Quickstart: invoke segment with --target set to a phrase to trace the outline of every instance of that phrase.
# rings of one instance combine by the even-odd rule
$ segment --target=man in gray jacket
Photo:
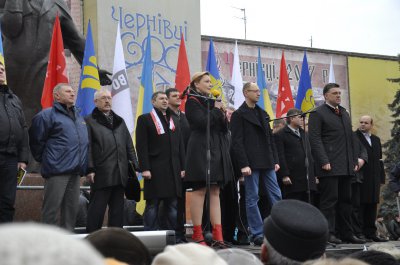
[[[123,227],[124,189],[128,176],[128,160],[136,171],[138,170],[138,164],[131,136],[123,119],[112,111],[112,98],[109,90],[103,88],[95,93],[94,100],[96,107],[91,114],[86,119],[88,129],[89,141],[89,165],[87,178],[91,185],[91,190],[87,223],[87,232],[89,233],[101,228],[103,222],[104,214],[108,204],[109,210],[108,227]]]

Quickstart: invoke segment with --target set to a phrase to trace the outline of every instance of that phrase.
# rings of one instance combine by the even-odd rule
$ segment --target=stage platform
[[[354,252],[360,251],[363,250],[369,246],[373,244],[379,244],[381,243],[373,242],[369,242],[365,244],[341,244],[334,246],[327,245],[326,252],[327,257],[336,258],[340,258],[348,255]],[[252,253],[258,257],[260,256],[261,251],[261,247],[249,245],[248,246],[232,245],[233,248],[239,248],[247,251]],[[399,250],[400,248],[400,241],[389,241],[388,243],[394,244]],[[218,249],[220,248],[215,248]]]
[[[149,249],[152,256],[154,256],[163,251],[166,246],[175,244],[175,231],[143,231],[143,226],[132,226],[123,228],[137,236]],[[375,242],[369,242],[365,244],[339,244],[335,246],[331,245],[327,245],[326,252],[327,257],[340,258],[348,255],[354,252],[363,250],[373,244],[382,244]],[[212,247],[216,250],[223,248],[238,248],[249,252],[253,254],[258,257],[260,257],[261,250],[261,246],[247,245],[236,245],[228,244],[224,246],[218,245]],[[85,232],[84,228],[75,228],[75,237],[79,238],[83,238],[87,236]],[[390,243],[396,246],[396,248],[400,249],[400,241],[390,241],[384,243]],[[187,239],[188,242],[194,242],[188,234]]]

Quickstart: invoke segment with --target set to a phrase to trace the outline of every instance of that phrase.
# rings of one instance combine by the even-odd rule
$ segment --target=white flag
[[[234,86],[234,108],[237,109],[241,106],[244,101],[244,96],[242,92],[243,86],[243,81],[240,69],[239,56],[237,42],[237,40],[235,44],[234,56],[232,74],[231,85]]]
[[[120,27],[118,23],[117,29],[117,33],[115,47],[114,63],[112,81],[112,94],[113,100],[112,109],[115,113],[123,118],[125,122],[130,133],[132,134],[134,129],[134,122],[130,91],[126,70],[124,55],[120,32]]]
[[[329,83],[336,83],[335,80],[335,76],[333,67],[332,56],[331,59],[329,73]]]

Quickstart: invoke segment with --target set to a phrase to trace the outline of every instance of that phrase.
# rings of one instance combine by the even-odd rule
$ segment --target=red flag
[[[54,23],[53,32],[50,50],[48,64],[47,68],[46,77],[43,88],[41,101],[42,109],[48,108],[53,106],[53,89],[57,84],[62,83],[68,83],[68,79],[66,69],[66,62],[65,58],[63,41],[62,36],[59,18],[57,14],[57,16]]]
[[[276,116],[277,118],[281,117],[287,113],[289,109],[294,108],[294,103],[293,99],[290,85],[285,62],[284,52],[282,52],[282,56],[280,68],[279,85],[277,101],[276,108]]]
[[[183,35],[182,33],[181,36],[181,40],[179,50],[178,60],[177,65],[175,81],[175,86],[177,90],[181,93],[189,86],[190,82],[190,72],[189,67]],[[184,99],[180,107],[180,110],[184,111],[186,99]]]

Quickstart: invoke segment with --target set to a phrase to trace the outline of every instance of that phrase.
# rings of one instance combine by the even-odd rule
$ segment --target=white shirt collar
[[[332,108],[335,109],[340,107],[338,106],[335,107],[333,106],[327,102],[324,103],[326,104]]]

